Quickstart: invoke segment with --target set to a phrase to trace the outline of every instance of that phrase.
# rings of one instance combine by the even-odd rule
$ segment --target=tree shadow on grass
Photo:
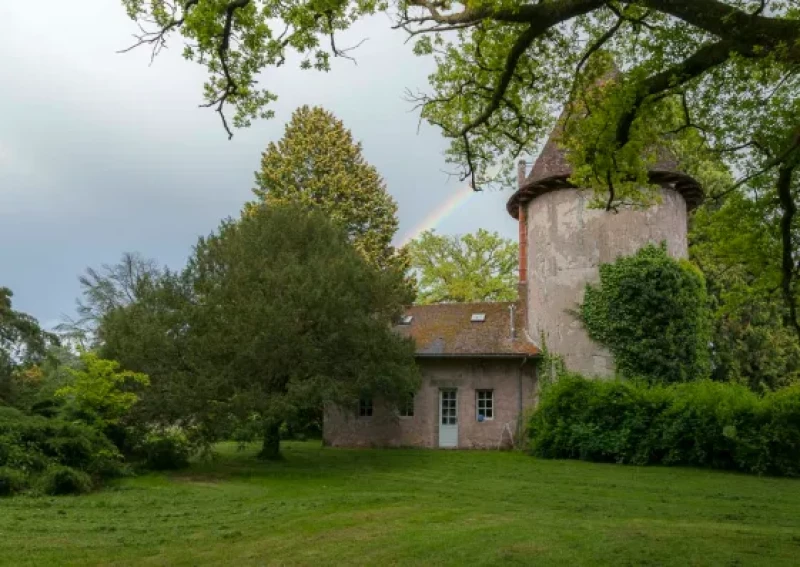
[[[195,458],[190,467],[170,474],[173,479],[197,482],[222,482],[236,479],[267,478],[287,480],[322,478],[334,481],[377,472],[396,472],[411,468],[415,469],[426,468],[438,460],[435,451],[415,449],[345,449],[325,447],[318,441],[282,443],[282,460],[264,460],[257,457],[261,445],[253,444],[242,446],[232,442],[218,444],[210,456]]]

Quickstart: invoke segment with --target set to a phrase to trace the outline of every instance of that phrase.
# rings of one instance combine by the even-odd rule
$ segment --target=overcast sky
[[[223,217],[237,214],[250,194],[260,154],[268,142],[279,138],[293,109],[302,104],[320,104],[337,115],[362,143],[366,157],[380,171],[399,206],[399,241],[463,187],[456,179],[448,179],[443,153],[446,143],[437,130],[423,124],[418,133],[418,115],[403,97],[404,89],[426,88],[432,63],[413,56],[402,32],[393,32],[385,15],[363,22],[338,44],[369,38],[356,53],[358,65],[338,59],[329,75],[286,67],[268,72],[262,79],[279,97],[274,120],[257,122],[228,141],[215,112],[198,108],[204,69],[181,60],[178,41],[151,66],[146,51],[122,55],[115,52],[130,43],[130,34],[136,29],[117,0],[81,0],[79,10],[74,2],[42,0],[35,2],[0,2],[0,17],[5,24],[0,42],[0,285],[12,288],[15,308],[28,312],[50,327],[64,314],[72,314],[79,289],[77,277],[86,267],[115,262],[124,251],[138,251],[174,268],[181,267],[198,235],[212,231]],[[504,210],[509,191],[474,194],[435,227],[440,233],[457,234],[484,228],[515,238],[516,224]]]

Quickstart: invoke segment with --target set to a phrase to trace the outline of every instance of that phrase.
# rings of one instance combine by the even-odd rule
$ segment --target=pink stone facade
[[[325,413],[323,436],[325,445],[343,447],[396,447],[409,446],[435,448],[439,447],[440,390],[457,390],[458,426],[458,449],[488,449],[509,447],[519,441],[521,418],[536,403],[536,362],[532,359],[508,358],[499,359],[483,358],[418,358],[422,375],[422,384],[414,399],[414,417],[400,417],[396,409],[373,399],[373,416],[359,417],[356,409],[329,408]],[[477,394],[478,390],[492,390],[493,418],[481,421],[477,417]]]

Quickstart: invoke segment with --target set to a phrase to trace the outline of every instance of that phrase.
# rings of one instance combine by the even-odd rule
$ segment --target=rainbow
[[[468,200],[473,195],[474,191],[469,185],[466,185],[456,191],[441,204],[427,215],[404,235],[397,246],[398,248],[406,245],[412,240],[416,238],[423,232],[434,228],[446,218],[453,213]]]

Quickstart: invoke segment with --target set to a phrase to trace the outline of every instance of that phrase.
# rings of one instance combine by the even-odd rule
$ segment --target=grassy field
[[[359,451],[324,449],[310,442],[286,444],[284,463],[263,463],[230,445],[220,446],[218,459],[175,474],[155,474],[123,480],[96,494],[78,497],[23,497],[0,500],[0,563],[10,565],[320,565],[346,563],[353,565],[431,564],[470,565],[512,564],[717,565],[796,565],[800,563],[800,481],[684,469],[640,468],[561,461],[541,461],[518,453],[405,450]]]

